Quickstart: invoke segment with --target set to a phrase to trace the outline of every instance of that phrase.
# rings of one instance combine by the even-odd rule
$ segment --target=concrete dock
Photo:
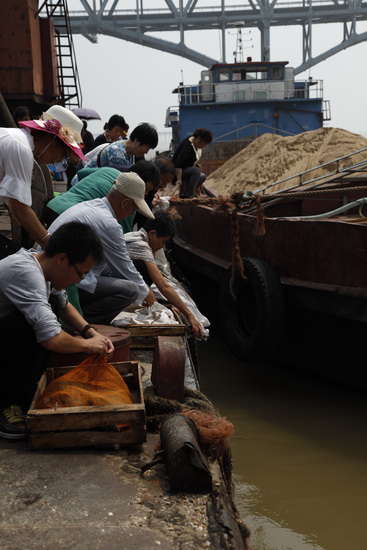
[[[164,463],[155,466],[141,476],[141,467],[152,461],[160,440],[159,434],[148,433],[147,442],[135,448],[94,448],[58,450],[29,450],[27,441],[11,441],[0,437],[0,486],[1,496],[0,523],[0,550],[150,550],[157,548],[164,550],[194,550],[210,548],[216,550],[248,550],[246,528],[239,519],[233,499],[229,479],[225,477],[218,461],[210,462],[213,484],[210,494],[171,493]],[[5,207],[0,207],[0,233],[10,238],[10,221]],[[192,388],[196,383],[195,374],[188,369],[185,376],[185,385]],[[145,363],[146,385],[150,375]]]
[[[211,462],[210,467],[213,481],[211,493],[205,494],[171,493],[165,463],[154,466],[142,476],[141,467],[152,461],[160,439],[159,434],[148,433],[147,442],[135,448],[95,448],[39,451],[28,449],[27,441],[11,441],[0,438],[0,485],[1,489],[0,534],[0,550],[129,550],[176,549],[183,550],[212,549],[245,550],[247,533],[237,515],[235,506],[218,461]],[[145,364],[144,369],[149,377]]]

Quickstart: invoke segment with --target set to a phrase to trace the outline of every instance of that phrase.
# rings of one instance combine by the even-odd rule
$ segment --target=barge
[[[367,180],[366,175],[367,161],[353,164],[353,155],[329,162],[329,176],[313,177],[313,173],[320,170],[320,166],[289,178],[287,189],[277,190],[278,181],[256,192],[223,198],[216,195],[213,190],[207,189],[207,197],[188,200],[177,200],[175,206],[180,217],[176,220],[175,257],[178,263],[220,284],[219,310],[224,334],[232,351],[242,359],[273,359],[279,357],[279,353],[290,348],[286,341],[286,330],[290,312],[294,310],[306,311],[363,324],[367,324]],[[352,385],[367,387],[365,370],[359,368]],[[340,168],[342,162],[347,162],[348,166]],[[334,342],[334,349],[338,350],[338,342]]]

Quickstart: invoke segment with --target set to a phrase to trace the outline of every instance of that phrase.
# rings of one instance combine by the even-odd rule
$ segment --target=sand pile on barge
[[[322,128],[317,130],[303,133],[292,137],[283,137],[272,134],[265,134],[256,139],[208,177],[207,183],[219,193],[225,195],[229,195],[235,192],[253,191],[283,179],[293,176],[307,170],[367,147],[367,138],[338,128]],[[367,160],[367,150],[340,162],[339,168]],[[303,181],[323,175],[327,175],[336,169],[336,162],[326,167],[313,172],[308,176],[303,178]],[[293,186],[299,183],[299,178],[294,178],[272,189],[277,190]]]

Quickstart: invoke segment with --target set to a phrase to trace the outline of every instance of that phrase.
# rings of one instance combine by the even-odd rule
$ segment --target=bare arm
[[[145,262],[149,276],[156,285],[164,297],[173,305],[180,311],[184,314],[191,326],[193,331],[193,335],[197,337],[201,335],[201,331],[199,323],[189,309],[182,300],[170,284],[165,278],[159,270],[155,263],[151,262]]]
[[[11,211],[20,224],[28,233],[31,237],[43,247],[44,247],[48,240],[49,236],[46,237],[47,231],[43,226],[35,213],[32,208],[20,202],[16,199],[11,199],[11,197],[8,201],[9,207]]]
[[[75,338],[63,330],[57,335],[42,342],[41,345],[49,350],[62,353],[73,353],[84,352],[88,354],[97,354],[102,355],[112,353],[114,349],[111,340],[100,334],[91,327],[85,334],[85,338]],[[60,318],[72,328],[80,333],[87,324],[87,322],[69,302],[66,307],[61,311]]]

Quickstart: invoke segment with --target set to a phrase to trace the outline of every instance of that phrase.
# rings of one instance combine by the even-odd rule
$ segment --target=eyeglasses
[[[82,279],[83,279],[87,276],[89,272],[83,273],[80,272],[75,264],[72,264],[75,269],[77,273],[79,278]]]

